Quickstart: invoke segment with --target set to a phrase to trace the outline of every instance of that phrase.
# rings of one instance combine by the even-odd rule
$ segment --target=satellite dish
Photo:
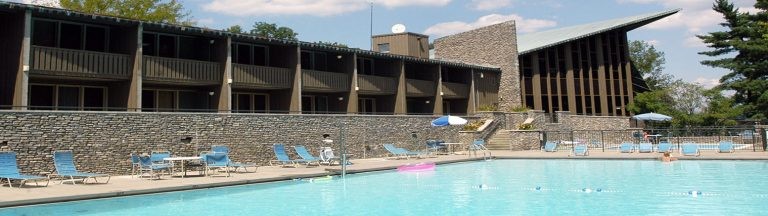
[[[393,25],[391,29],[392,33],[404,33],[406,30],[406,26],[402,24],[397,24]]]

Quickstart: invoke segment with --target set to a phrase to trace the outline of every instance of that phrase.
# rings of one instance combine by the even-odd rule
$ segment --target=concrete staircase
[[[487,140],[486,147],[490,150],[509,150],[510,146],[511,138],[508,131],[506,130],[498,130],[495,134],[494,133],[488,141]]]

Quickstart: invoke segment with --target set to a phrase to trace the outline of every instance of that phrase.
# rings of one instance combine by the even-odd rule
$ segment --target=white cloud
[[[650,29],[660,29],[681,28],[685,28],[688,32],[695,33],[699,33],[706,29],[717,26],[720,23],[724,21],[722,15],[712,10],[706,10],[702,11],[681,11],[676,14],[652,23],[644,27]]]
[[[472,0],[470,4],[469,2],[469,7],[475,10],[492,10],[509,6],[512,4],[512,0]]]
[[[694,80],[694,83],[697,83],[702,86],[708,89],[712,88],[720,84],[720,82],[718,78],[711,78],[699,77]]]
[[[697,48],[701,48],[706,47],[706,45],[702,40],[695,36],[690,36],[684,40],[683,45],[687,47]]]
[[[646,42],[651,45],[656,46],[658,46],[660,43],[660,41],[656,40],[647,40]]]
[[[251,0],[247,1],[239,0],[212,0],[211,2],[203,5],[203,9],[207,11],[220,13],[237,16],[276,15],[300,15],[323,16],[329,16],[336,15],[363,10],[369,7],[370,1],[360,0]],[[374,4],[381,5],[388,8],[411,6],[444,6],[452,0],[373,0]]]
[[[537,31],[541,29],[557,26],[556,22],[551,20],[533,19],[527,19],[515,14],[504,15],[496,14],[491,14],[478,18],[476,21],[469,23],[458,21],[439,23],[427,28],[424,33],[425,34],[435,37],[440,37],[467,31],[486,26],[500,23],[512,20],[515,20],[518,33],[524,33]]]

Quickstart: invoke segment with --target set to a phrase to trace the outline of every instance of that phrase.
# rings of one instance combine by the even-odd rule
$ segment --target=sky
[[[407,31],[429,35],[431,40],[448,35],[515,19],[519,35],[540,31],[611,19],[676,9],[683,9],[679,13],[628,33],[629,40],[642,40],[654,45],[656,49],[665,53],[666,62],[664,72],[686,81],[699,83],[706,87],[714,86],[727,71],[702,65],[698,62],[709,58],[696,53],[710,49],[695,36],[724,29],[718,25],[723,21],[722,16],[711,9],[714,0],[507,0],[179,0],[191,14],[197,25],[217,29],[223,29],[233,25],[239,25],[249,31],[254,22],[262,21],[292,28],[298,35],[299,40],[311,42],[338,42],[355,48],[370,49],[370,34],[391,34],[391,27],[396,24],[406,25]],[[754,11],[755,0],[731,0],[741,11]],[[32,0],[15,0],[25,2]]]

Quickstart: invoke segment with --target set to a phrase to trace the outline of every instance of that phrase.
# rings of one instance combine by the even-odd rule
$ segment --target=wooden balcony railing
[[[435,94],[435,82],[426,80],[407,79],[406,82],[406,88],[407,96],[414,96],[419,97],[430,96],[434,96]]]
[[[286,68],[282,68],[262,66],[253,65],[233,64],[233,85],[240,87],[253,87],[271,89],[279,89],[290,88],[294,70]]]
[[[302,70],[303,89],[307,90],[311,90],[327,92],[339,92],[348,91],[350,87],[350,82],[349,75],[344,73],[326,72],[322,71],[308,70]]]
[[[461,83],[442,82],[442,87],[443,97],[448,98],[467,98],[469,93],[469,90],[468,85]]]
[[[222,71],[219,63],[202,61],[160,57],[150,56],[143,56],[143,77],[148,80],[181,82],[192,83],[208,83],[213,84],[220,83],[222,78]]]
[[[129,55],[99,52],[66,49],[38,46],[32,46],[30,56],[31,60],[30,73],[37,74],[59,76],[67,76],[86,77],[105,78],[126,79],[130,78],[132,60]]]
[[[397,80],[392,77],[387,77],[368,75],[364,75],[360,74],[362,75],[358,75],[358,80],[359,93],[372,94],[395,94],[397,89]]]

